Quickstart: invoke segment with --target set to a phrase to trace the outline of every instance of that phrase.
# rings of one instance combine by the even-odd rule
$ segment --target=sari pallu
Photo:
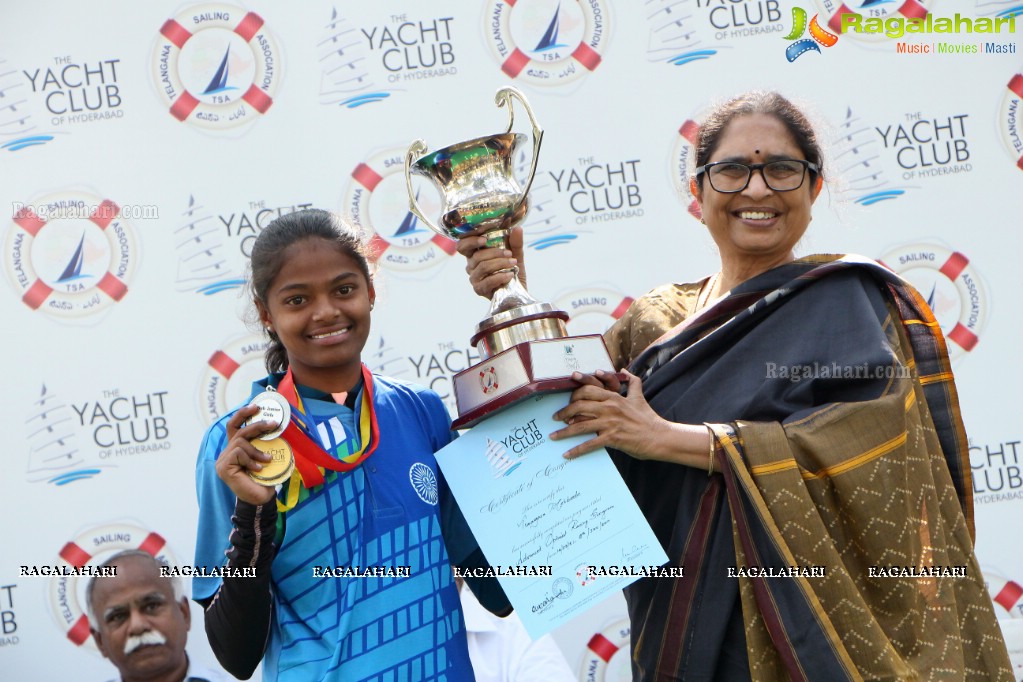
[[[813,680],[1012,679],[1005,646],[972,549],[972,499],[965,437],[941,331],[917,292],[876,263],[851,258],[811,257],[776,268],[738,286],[728,297],[682,323],[637,358],[630,369],[644,379],[644,395],[659,415],[679,423],[713,423],[717,443],[715,476],[691,467],[640,461],[615,452],[616,462],[673,563],[686,569],[679,580],[643,579],[625,590],[633,628],[633,672],[636,680],[727,679],[722,652],[732,651],[743,634],[750,676],[754,680]],[[903,566],[946,574],[926,577],[888,577]],[[795,577],[761,577],[756,572],[801,567]]]

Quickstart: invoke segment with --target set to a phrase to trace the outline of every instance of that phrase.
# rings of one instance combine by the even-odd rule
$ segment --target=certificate
[[[614,466],[605,448],[572,460],[563,459],[562,454],[591,435],[552,442],[548,434],[564,425],[551,419],[554,413],[569,402],[569,392],[534,396],[483,421],[436,454],[437,461],[469,525],[530,637],[536,638],[576,616],[668,561],[666,555]]]

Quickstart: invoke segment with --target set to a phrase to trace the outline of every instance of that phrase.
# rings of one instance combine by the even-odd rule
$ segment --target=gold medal
[[[250,441],[257,450],[271,455],[271,461],[262,464],[262,469],[258,471],[249,470],[248,474],[257,484],[268,487],[273,487],[286,481],[291,475],[294,469],[294,455],[291,447],[282,437],[271,440],[254,439]]]
[[[251,400],[249,405],[259,406],[260,411],[244,423],[243,426],[254,422],[265,421],[276,423],[277,427],[270,431],[263,433],[259,438],[265,441],[272,441],[282,434],[290,421],[291,407],[286,398],[275,390],[269,388]]]

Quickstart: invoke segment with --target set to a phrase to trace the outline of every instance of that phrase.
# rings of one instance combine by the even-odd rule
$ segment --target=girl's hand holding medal
[[[260,414],[262,408],[257,404],[251,404],[237,411],[227,422],[228,444],[215,462],[217,474],[231,489],[239,499],[254,505],[261,505],[272,501],[276,497],[275,483],[265,483],[257,477],[280,481],[286,480],[287,475],[280,479],[271,473],[279,469],[272,454],[257,448],[253,441],[262,447],[284,441],[279,439],[272,441],[259,440],[261,436],[278,430],[278,423],[271,421],[258,421],[250,422],[250,418]]]

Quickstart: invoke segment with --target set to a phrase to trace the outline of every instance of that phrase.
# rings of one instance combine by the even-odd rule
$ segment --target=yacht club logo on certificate
[[[600,580],[577,580],[580,567],[657,567],[668,559],[605,450],[599,450],[573,460],[565,460],[561,455],[584,438],[552,442],[547,435],[561,426],[551,416],[568,402],[569,392],[533,396],[482,421],[435,455],[446,479],[485,555],[493,566],[550,567],[550,571],[509,571],[497,577],[530,635],[533,639],[563,624],[616,593],[644,574],[639,570],[603,571]]]

